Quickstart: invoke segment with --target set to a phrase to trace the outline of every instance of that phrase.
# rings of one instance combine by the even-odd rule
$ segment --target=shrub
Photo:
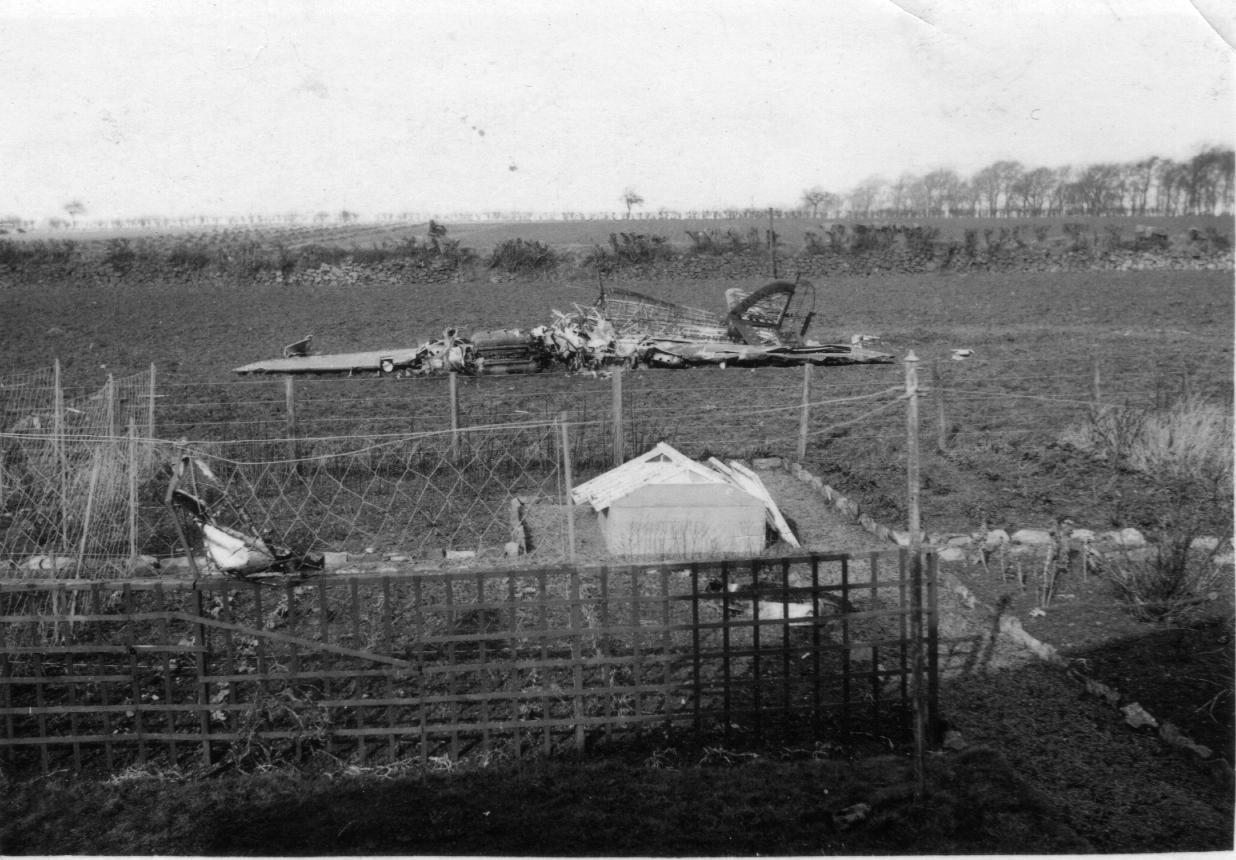
[[[179,242],[168,251],[167,258],[168,264],[176,268],[184,269],[192,271],[199,271],[209,266],[213,258],[209,252],[204,246],[187,242]]]
[[[1207,240],[1211,249],[1218,251],[1228,251],[1231,247],[1231,241],[1227,235],[1219,232],[1214,226],[1208,226],[1205,231]]]
[[[1116,224],[1108,224],[1104,227],[1106,234],[1106,246],[1108,250],[1119,250],[1123,248],[1124,244],[1122,236],[1122,230],[1120,226]]]
[[[137,258],[137,254],[132,248],[128,239],[116,238],[107,241],[107,249],[102,262],[111,268],[119,274],[124,275],[129,272]]]
[[[1197,536],[1188,528],[1167,534],[1164,540],[1154,547],[1148,557],[1107,556],[1099,567],[1134,617],[1141,621],[1164,622],[1182,622],[1206,609],[1206,605],[1218,597],[1219,589],[1223,588],[1221,570],[1215,561],[1221,542],[1212,548],[1201,548],[1193,542]]]
[[[802,253],[808,256],[816,256],[828,254],[834,250],[831,242],[825,242],[820,235],[813,231],[805,231],[804,236],[804,247]]]
[[[1069,222],[1062,225],[1062,230],[1066,236],[1073,240],[1069,250],[1082,251],[1087,249],[1087,243],[1084,235],[1088,226],[1079,223]]]
[[[966,257],[972,260],[977,258],[978,254],[978,231],[975,229],[966,229],[964,233],[964,252]]]
[[[347,259],[350,252],[343,248],[335,246],[327,246],[319,244],[312,244],[298,248],[298,266],[303,269],[314,269],[324,265],[337,265]]]
[[[546,244],[539,241],[526,241],[521,238],[507,239],[494,248],[486,262],[487,268],[499,270],[510,273],[541,273],[555,269],[559,263],[559,256]]]
[[[1065,430],[1061,441],[1116,466],[1148,474],[1161,484],[1188,483],[1230,491],[1233,467],[1233,435],[1232,420],[1228,412],[1201,395],[1190,395],[1164,409],[1152,410],[1111,406],[1092,410],[1083,423]]]
[[[940,231],[937,227],[923,226],[915,226],[907,228],[898,228],[904,237],[907,248],[913,256],[929,258],[934,257],[935,247]]]
[[[623,264],[643,264],[672,259],[678,255],[665,236],[624,233],[610,233],[609,241],[614,259]]]
[[[10,240],[0,240],[0,264],[18,267],[32,265],[64,264],[73,260],[80,253],[77,243],[72,240],[41,240],[30,242]]]
[[[693,244],[687,253],[697,255],[713,255],[762,253],[764,246],[758,229],[752,226],[745,234],[729,228],[723,235],[714,229],[703,231],[686,231]]]

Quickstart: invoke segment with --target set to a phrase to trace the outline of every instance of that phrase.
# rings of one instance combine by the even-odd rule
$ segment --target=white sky
[[[333,211],[619,210],[623,188],[634,187],[650,209],[792,204],[813,184],[844,193],[868,175],[951,167],[965,175],[1003,157],[1038,166],[1132,160],[1152,154],[1185,159],[1205,144],[1233,145],[1234,131],[1232,4],[1227,0],[857,0],[642,0],[526,0],[511,2],[181,2],[0,0],[0,212],[45,219],[75,197],[88,206],[87,219],[140,214],[225,214]]]

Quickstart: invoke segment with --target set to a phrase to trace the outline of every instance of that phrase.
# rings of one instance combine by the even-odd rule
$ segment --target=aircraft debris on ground
[[[610,366],[680,368],[703,365],[744,366],[828,365],[893,362],[892,355],[869,349],[870,335],[855,335],[849,343],[825,344],[804,338],[814,316],[815,290],[810,281],[774,281],[752,292],[734,288],[726,291],[727,312],[722,316],[706,310],[679,305],[625,289],[603,289],[595,305],[566,312],[553,310],[553,321],[530,329],[481,329],[466,335],[451,327],[441,337],[411,348],[335,354],[312,354],[312,334],[285,347],[281,358],[251,363],[235,369],[236,374],[391,375],[407,376],[447,372],[474,374],[528,373],[554,369],[595,370]]]
[[[266,580],[294,573],[304,577],[306,571],[322,570],[325,561],[320,553],[298,553],[276,541],[273,535],[259,533],[244,507],[233,503],[219,486],[218,479],[203,461],[184,455],[174,464],[164,501],[174,514],[173,522],[194,575],[199,573],[195,552],[200,546],[207,573],[218,573],[246,580]]]

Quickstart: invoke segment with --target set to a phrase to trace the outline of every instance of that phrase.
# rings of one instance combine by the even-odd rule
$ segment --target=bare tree
[[[894,216],[904,216],[910,203],[910,192],[912,188],[919,180],[915,175],[907,172],[902,174],[888,186],[889,208]]]
[[[971,181],[975,188],[986,202],[986,213],[994,217],[1004,208],[1007,215],[1009,190],[1025,170],[1018,161],[997,161],[975,174]]]
[[[1026,172],[1024,167],[1019,161],[999,161],[995,166],[999,172],[1000,182],[1000,190],[1003,196],[1003,207],[1006,217],[1011,214],[1009,210],[1011,198],[1010,189],[1020,178]]]
[[[73,225],[75,226],[77,217],[83,215],[87,210],[86,206],[78,199],[74,199],[64,204],[62,208],[69,216]]]
[[[1113,214],[1120,208],[1119,204],[1123,196],[1123,172],[1119,164],[1101,163],[1088,166],[1073,184],[1078,200],[1086,214],[1095,215]]]
[[[866,179],[853,189],[849,194],[851,214],[868,218],[876,207],[885,185],[885,181],[876,175]]]
[[[820,205],[826,201],[829,193],[819,186],[815,186],[804,191],[801,198],[804,205],[810,208],[812,219],[817,218]]]
[[[951,169],[942,168],[932,171],[923,177],[924,195],[927,215],[936,215],[951,214],[950,205],[957,200],[963,183],[959,176]]]
[[[629,220],[632,216],[632,206],[641,205],[645,202],[643,197],[633,188],[628,186],[624,191],[622,196],[622,200],[626,207],[626,216]]]
[[[1226,200],[1232,185],[1233,151],[1215,146],[1201,150],[1189,160],[1185,174],[1185,188],[1187,195],[1187,208],[1189,212],[1200,214],[1217,214],[1221,209],[1228,208]]]
[[[1072,167],[1067,165],[1052,170],[1053,177],[1050,191],[1048,195],[1047,215],[1061,215],[1070,214],[1069,206],[1072,194]]]
[[[1055,182],[1055,174],[1050,168],[1040,167],[1022,173],[1009,187],[1009,196],[1016,201],[1016,206],[1021,215],[1038,216],[1043,214],[1050,194]]]

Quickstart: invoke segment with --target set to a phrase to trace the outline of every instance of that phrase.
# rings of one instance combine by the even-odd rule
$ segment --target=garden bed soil
[[[1034,585],[1040,578],[1029,567],[1041,566],[1041,561],[1029,563],[1027,585],[1020,585],[1012,568],[1003,579],[998,565],[950,564],[943,566],[980,601],[1000,614],[1016,616],[1028,634],[1056,648],[1070,664],[1091,678],[1112,687],[1130,701],[1137,701],[1158,720],[1172,722],[1188,737],[1232,763],[1236,730],[1233,705],[1233,631],[1231,567],[1226,569],[1229,577],[1216,600],[1203,605],[1194,617],[1172,623],[1153,623],[1136,620],[1103,576],[1093,573],[1083,578],[1075,570],[1059,586],[1055,597],[1042,615],[1034,612],[1040,602]]]

